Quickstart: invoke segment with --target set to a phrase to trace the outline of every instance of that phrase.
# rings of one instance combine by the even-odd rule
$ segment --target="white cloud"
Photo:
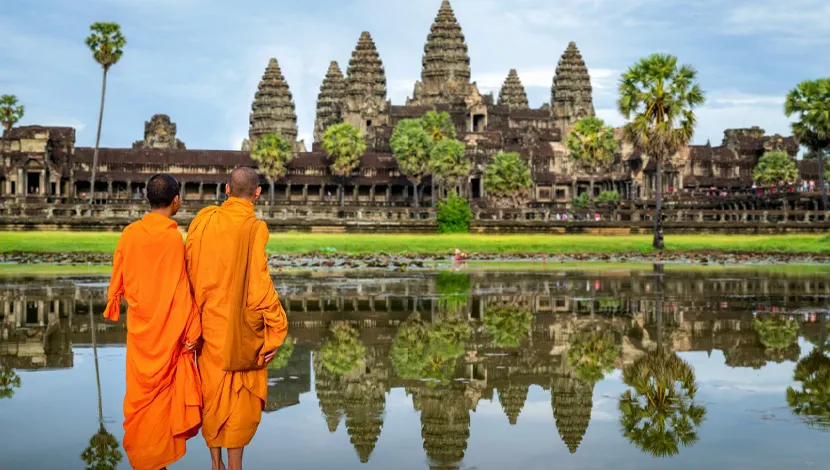
[[[555,72],[555,66],[549,67],[517,69],[518,75],[522,83],[526,88],[535,87],[551,89]],[[616,81],[619,76],[619,71],[612,69],[595,68],[597,69],[589,69],[589,73],[592,86],[595,92],[599,91],[615,89]],[[473,75],[472,80],[476,82],[480,91],[499,91],[501,88],[508,74],[509,70],[502,72],[489,72]]]
[[[791,38],[796,38],[800,41],[826,43],[830,32],[830,4],[825,0],[790,0],[786,2],[782,2],[775,0],[753,0],[747,1],[731,10],[727,16],[727,23],[732,27],[731,32],[741,34],[773,34]]]

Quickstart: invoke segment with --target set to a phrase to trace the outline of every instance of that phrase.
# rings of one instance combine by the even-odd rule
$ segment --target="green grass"
[[[651,252],[651,235],[625,236],[587,235],[480,235],[468,234],[454,235],[314,234],[296,233],[272,233],[267,251],[276,254],[296,254],[307,253],[330,247],[347,254],[380,253],[449,254],[454,247],[470,253],[506,254],[511,253],[594,253]],[[830,253],[830,239],[821,235],[667,235],[666,244],[668,250],[715,250],[769,252],[797,252]],[[0,252],[21,251],[32,252],[113,252],[120,234],[108,232],[0,232]]]
[[[627,272],[640,271],[653,271],[653,263],[633,262],[629,263],[623,262],[549,262],[545,263],[528,261],[501,261],[497,262],[479,261],[469,261],[466,268],[460,268],[464,271],[479,272],[561,272],[567,271],[598,272],[623,271]],[[705,265],[699,264],[668,263],[663,265],[665,272],[699,272],[703,273],[724,272],[754,272],[770,274],[784,274],[792,276],[823,274],[830,274],[830,265],[782,264],[759,265],[741,264],[730,264],[726,265],[714,264]]]

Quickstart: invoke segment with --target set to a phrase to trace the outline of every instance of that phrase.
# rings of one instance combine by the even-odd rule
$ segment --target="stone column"
[[[325,183],[322,183],[319,190],[319,201],[322,202],[326,199],[324,199],[325,193]]]
[[[285,197],[286,195],[286,199],[290,204],[291,198],[291,186],[292,186],[289,182],[286,186]]]
[[[574,179],[572,182],[571,199],[573,199],[577,197],[578,195],[578,189],[577,180]]]
[[[133,181],[129,180],[127,182],[127,191],[128,199],[132,200],[134,196],[134,194],[132,190],[132,182]]]
[[[355,184],[353,191],[353,200],[355,204],[357,204],[359,200],[359,185],[357,184]]]
[[[392,190],[392,186],[390,183],[386,188],[386,205],[391,205],[391,198]]]
[[[24,196],[28,193],[27,181],[26,183],[24,176],[24,171],[22,168],[18,168],[17,190],[17,194]]]
[[[200,201],[203,200],[204,194],[204,183],[202,182],[199,183],[198,197]]]
[[[108,180],[107,183],[107,200],[112,199],[113,195],[113,184],[112,180]]]
[[[39,173],[39,191],[38,196],[43,197],[45,197],[48,193],[46,185],[47,185],[46,173],[45,170],[44,170]]]
[[[308,185],[304,183],[302,193],[303,202],[304,204],[308,202]]]
[[[373,203],[375,202],[375,196],[376,184],[375,186],[374,184],[370,186],[370,194],[369,199],[370,197],[370,202]]]
[[[215,194],[216,200],[217,202],[220,198],[221,183],[217,183],[216,188]]]

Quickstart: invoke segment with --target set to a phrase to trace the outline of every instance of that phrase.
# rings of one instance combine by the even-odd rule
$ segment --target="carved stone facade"
[[[250,124],[249,137],[251,144],[260,137],[267,134],[276,133],[293,144],[296,150],[304,150],[304,144],[297,141],[298,131],[294,100],[276,58],[271,58],[259,85],[252,106],[252,111],[250,115]]]
[[[389,108],[390,104],[387,98],[387,81],[382,61],[370,33],[365,31],[361,35],[351,57],[347,71],[344,106],[343,107],[343,121],[359,129],[367,137],[367,141],[371,143],[376,135],[376,128],[389,125]]]
[[[321,86],[317,101],[317,105],[314,132],[314,141],[319,142],[328,127],[343,121],[343,109],[345,98],[345,91],[346,85],[344,77],[340,68],[336,61],[332,61]]]
[[[133,143],[133,148],[138,149],[179,149],[183,150],[186,148],[184,143],[176,138],[177,128],[176,124],[172,122],[169,116],[164,114],[155,114],[149,121],[145,122],[144,139]]]
[[[500,91],[499,95],[498,104],[510,107],[512,109],[528,109],[529,105],[528,98],[524,87],[517,73],[516,69],[511,69]]]

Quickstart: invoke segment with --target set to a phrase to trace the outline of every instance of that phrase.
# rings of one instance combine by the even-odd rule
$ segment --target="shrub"
[[[591,202],[589,194],[586,192],[581,194],[572,200],[572,205],[576,208],[585,208]]]
[[[602,191],[595,200],[600,203],[613,202],[618,202],[620,199],[620,194],[616,191]]]
[[[437,218],[439,233],[464,233],[469,231],[469,224],[472,219],[472,212],[467,201],[459,196],[455,192],[451,192],[447,199],[438,203],[438,209]]]

